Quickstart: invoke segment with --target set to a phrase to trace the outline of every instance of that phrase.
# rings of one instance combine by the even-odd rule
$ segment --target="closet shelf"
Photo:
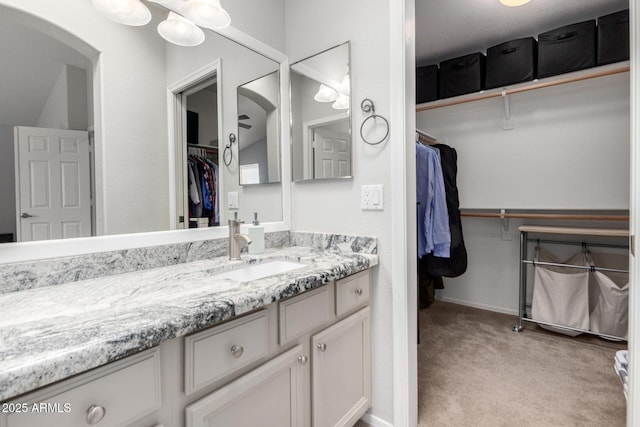
[[[416,105],[416,112],[431,110],[471,102],[534,90],[586,80],[629,72],[630,68],[629,61],[624,61],[618,63],[597,67],[542,79],[537,79],[531,82],[521,84],[507,88],[499,88],[487,90],[476,93],[449,98]]]
[[[524,225],[519,227],[519,232],[534,233],[554,234],[575,235],[599,236],[616,237],[629,237],[629,229],[612,229],[590,228],[561,227],[545,226],[538,226]]]

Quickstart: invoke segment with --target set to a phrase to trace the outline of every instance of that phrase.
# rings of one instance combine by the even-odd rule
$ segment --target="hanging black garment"
[[[440,156],[445,189],[446,199],[451,237],[451,241],[450,258],[442,258],[433,256],[433,254],[427,254],[420,259],[422,269],[428,276],[435,277],[455,277],[459,276],[465,272],[467,268],[467,254],[463,239],[461,218],[459,208],[459,201],[456,178],[457,172],[457,153],[453,148],[443,144],[437,144],[433,146],[440,151]]]

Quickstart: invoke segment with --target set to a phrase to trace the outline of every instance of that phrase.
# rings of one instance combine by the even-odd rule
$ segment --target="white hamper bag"
[[[532,319],[585,330],[589,330],[589,270],[565,267],[543,266],[535,264],[534,269],[534,287],[532,305]],[[545,262],[560,263],[553,255],[543,248],[536,247],[536,262]],[[584,250],[561,264],[587,266]],[[549,330],[571,336],[578,336],[580,332],[558,327],[543,325],[538,325]]]
[[[629,277],[628,273],[595,271],[590,274],[590,330],[599,333],[611,335],[627,339],[628,333],[628,307]],[[595,267],[629,270],[628,255],[593,253],[591,255]]]

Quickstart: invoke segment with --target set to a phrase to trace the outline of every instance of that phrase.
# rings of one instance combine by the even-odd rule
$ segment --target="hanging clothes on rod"
[[[220,218],[219,211],[219,193],[218,189],[219,177],[218,165],[207,157],[210,153],[204,149],[193,147],[188,147],[189,156],[187,161],[188,171],[189,219],[189,227],[194,228],[198,226],[198,222],[192,219],[207,218],[208,226],[219,225]]]

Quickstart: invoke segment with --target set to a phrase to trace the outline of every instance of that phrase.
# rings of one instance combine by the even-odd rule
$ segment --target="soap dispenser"
[[[262,254],[264,251],[264,227],[259,223],[258,218],[258,213],[254,211],[254,219],[252,223],[248,228],[248,235],[252,242],[249,246],[249,254]]]

